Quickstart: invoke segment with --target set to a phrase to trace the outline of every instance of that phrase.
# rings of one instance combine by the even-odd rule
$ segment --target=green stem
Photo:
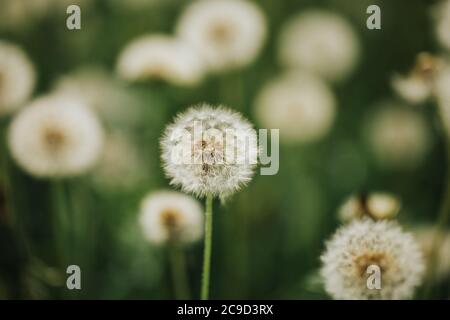
[[[184,253],[179,245],[175,243],[170,243],[169,253],[170,257],[171,267],[173,286],[175,294],[175,298],[178,300],[183,300],[190,299],[190,292],[187,274],[186,273],[186,266]]]
[[[212,243],[213,211],[212,207],[213,199],[212,195],[208,194],[206,198],[205,228],[204,247],[203,267],[203,271],[201,287],[201,300],[208,300],[209,296],[210,272],[211,261]]]
[[[64,270],[70,264],[73,248],[70,215],[67,208],[68,206],[64,183],[64,181],[56,180],[52,182],[52,200],[54,208],[53,217],[54,219],[53,224],[54,236],[59,256],[61,266]]]

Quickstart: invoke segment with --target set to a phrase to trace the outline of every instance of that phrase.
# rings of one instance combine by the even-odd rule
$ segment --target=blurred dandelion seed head
[[[144,198],[141,204],[141,210],[139,218],[139,223],[146,239],[149,241],[157,244],[169,241],[175,241],[183,243],[190,243],[200,239],[203,233],[203,212],[202,208],[197,200],[187,195],[178,192],[170,191],[159,191],[151,193]]]
[[[168,36],[158,34],[142,36],[133,41],[125,47],[119,57],[117,65],[117,72],[122,78],[133,81],[148,79],[153,79],[162,80],[177,85],[194,85],[198,83],[203,79],[204,73],[204,65],[198,53],[187,42]]]
[[[254,173],[259,152],[256,133],[251,124],[238,113],[222,107],[214,108],[204,104],[197,107],[191,108],[183,114],[178,115],[173,123],[167,127],[161,141],[163,165],[166,175],[170,178],[172,184],[181,186],[183,190],[201,197],[210,194],[217,196],[223,199],[235,192],[250,181]]]
[[[336,100],[333,93],[326,83],[316,76],[303,72],[296,71],[285,74],[265,85],[261,90],[256,99],[255,106],[255,116],[264,128],[280,128],[280,138],[282,142],[313,142],[321,138],[328,133],[333,124],[336,113]]]
[[[416,167],[425,157],[430,147],[430,128],[422,115],[417,111],[407,107],[386,104],[382,106],[373,114],[369,120],[368,129],[368,139],[374,155],[378,163],[385,168],[399,168],[408,169]]]
[[[301,13],[289,20],[283,28],[280,35],[279,48],[279,57],[280,63],[284,66],[305,69],[318,74],[329,80],[338,81],[347,77],[355,68],[358,62],[360,54],[360,46],[358,37],[350,24],[342,17],[333,13],[317,10],[309,10]]]
[[[419,246],[410,234],[403,232],[398,224],[392,221],[375,221],[367,219],[353,221],[339,229],[327,244],[325,252],[321,258],[323,265],[321,271],[321,275],[324,279],[326,291],[335,299],[407,299],[413,296],[415,288],[421,284],[425,268],[423,258]],[[381,270],[381,280],[382,288],[378,290],[371,290],[367,288],[367,275],[366,270],[369,265],[377,265]]]
[[[399,199],[392,194],[379,192],[374,192],[369,194],[356,194],[351,196],[343,203],[338,212],[339,218],[343,221],[347,222],[356,219],[365,218],[369,217],[376,220],[391,219],[397,215],[400,209],[401,204]]]
[[[4,41],[0,41],[0,116],[13,112],[23,105],[30,96],[34,88],[36,77],[34,68],[31,62],[24,52],[20,48],[13,44]]]
[[[430,261],[433,248],[434,241],[437,239],[440,245],[437,250],[436,273],[437,277],[435,278],[438,280],[442,280],[450,274],[450,233],[437,230],[435,226],[420,226],[414,233],[420,245],[425,258],[428,261]]]
[[[37,177],[62,177],[82,174],[91,168],[99,157],[103,141],[103,132],[101,126],[96,117],[87,107],[75,101],[71,101],[62,96],[52,95],[39,98],[23,109],[13,120],[9,129],[8,143],[13,157],[21,168],[30,174]]]
[[[221,71],[229,69],[238,68],[250,64],[256,57],[263,46],[267,31],[265,17],[260,8],[254,3],[242,0],[198,0],[187,6],[177,25],[177,33],[180,37],[193,45],[206,61],[208,68],[212,71]]]

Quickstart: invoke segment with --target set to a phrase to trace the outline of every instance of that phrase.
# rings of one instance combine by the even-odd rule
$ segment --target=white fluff
[[[99,157],[103,141],[103,133],[100,123],[90,109],[76,101],[67,100],[64,96],[44,96],[36,100],[22,110],[13,120],[9,129],[9,148],[18,165],[30,174],[37,177],[57,177],[78,175],[84,173],[93,166]]]
[[[183,243],[189,243],[200,239],[203,233],[203,212],[199,202],[191,197],[181,193],[172,191],[160,191],[151,193],[145,197],[141,203],[141,209],[139,219],[139,223],[146,239],[151,242],[158,244],[169,241],[175,241]]]
[[[239,114],[223,107],[213,108],[205,104],[192,108],[177,116],[173,123],[167,127],[161,141],[163,165],[166,175],[171,179],[171,183],[182,187],[182,189],[198,196],[204,196],[208,194],[219,197],[223,199],[235,192],[248,183],[253,175],[257,161],[258,151],[256,132],[250,123]]]
[[[260,52],[266,36],[266,23],[264,15],[258,6],[252,2],[241,0],[200,0],[194,2],[187,7],[183,13],[177,25],[177,33],[180,37],[193,45],[204,58],[211,71],[220,71],[244,66],[252,62]]]
[[[321,258],[323,265],[321,271],[321,275],[324,281],[326,291],[335,299],[405,299],[412,298],[416,287],[421,284],[425,268],[422,254],[417,243],[410,234],[402,231],[398,224],[392,221],[374,221],[366,219],[363,220],[355,220],[339,229],[327,244],[325,252]],[[369,265],[377,265],[381,270],[381,289],[368,289],[367,284],[368,275],[366,271]]]
[[[360,47],[358,37],[350,24],[342,17],[333,13],[317,10],[309,10],[296,15],[283,26],[280,37],[279,50],[279,58],[282,65],[289,67],[296,67],[314,72],[330,80],[336,81],[341,80],[348,76],[356,66],[360,55]]]
[[[310,74],[303,72],[292,72],[283,75],[273,80],[264,86],[259,93],[255,103],[255,116],[264,128],[280,129],[280,138],[282,142],[313,142],[321,138],[327,134],[333,125],[336,113],[336,101],[333,93],[326,83],[319,78]]]

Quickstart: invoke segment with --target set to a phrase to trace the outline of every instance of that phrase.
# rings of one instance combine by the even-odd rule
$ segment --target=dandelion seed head
[[[145,197],[141,203],[141,209],[139,219],[139,223],[146,239],[151,242],[158,244],[170,241],[176,241],[182,243],[191,243],[199,239],[203,233],[203,215],[202,208],[197,200],[189,196],[179,192],[169,191],[159,191],[151,193]]]
[[[20,48],[10,43],[4,41],[0,41],[0,116],[13,112],[23,105],[30,96],[35,86],[35,73],[34,68],[28,57],[26,55]]]
[[[195,49],[186,42],[172,37],[157,34],[143,36],[133,41],[124,48],[118,60],[117,67],[118,74],[125,79],[132,81],[137,81],[147,79],[155,79],[182,86],[189,86],[197,84],[203,79],[204,73],[204,65]]]
[[[195,46],[205,59],[209,69],[212,71],[219,71],[241,67],[251,63],[256,57],[260,51],[264,42],[266,35],[266,23],[264,15],[258,6],[252,2],[241,0],[200,0],[194,2],[188,6],[180,18],[177,27],[177,32],[180,37]]]
[[[421,251],[411,234],[403,232],[396,222],[387,220],[375,221],[369,219],[354,220],[339,229],[327,243],[325,252],[321,258],[322,262],[321,275],[324,281],[326,291],[335,299],[407,299],[412,297],[416,287],[421,284],[425,268]],[[371,264],[379,267],[381,271],[381,289],[369,289],[367,285],[367,279],[369,275],[366,271]]]
[[[387,168],[405,169],[405,170],[413,168],[420,164],[425,157],[430,146],[430,132],[429,127],[422,115],[416,110],[398,105],[388,104],[382,106],[373,114],[369,120],[367,135],[371,147],[376,160],[380,166]]]
[[[303,72],[291,72],[273,80],[263,87],[258,96],[255,103],[255,116],[263,127],[280,129],[280,140],[288,143],[295,142],[305,143],[315,141],[326,135],[332,127],[336,113],[336,101],[333,93],[326,83],[316,76]]]
[[[349,221],[354,219],[367,218],[369,217],[376,220],[388,219],[392,219],[398,214],[401,204],[399,199],[392,194],[380,192],[374,192],[369,194],[355,194],[351,196],[343,203],[338,212],[339,216],[342,221]]]
[[[191,108],[187,111],[177,116],[173,123],[167,127],[161,141],[163,165],[166,175],[170,178],[172,184],[180,186],[186,191],[201,197],[210,194],[224,199],[238,190],[249,182],[254,173],[254,169],[257,162],[258,150],[256,132],[250,123],[239,114],[223,107],[214,108],[204,104],[199,106]]]
[[[316,10],[310,10],[299,14],[287,22],[281,31],[279,47],[279,57],[281,64],[287,67],[296,67],[314,72],[332,81],[338,81],[347,77],[356,66],[360,53],[360,47],[358,37],[350,24],[342,17],[333,13]]]
[[[13,120],[9,129],[8,143],[13,157],[21,168],[30,174],[37,177],[61,177],[78,175],[84,173],[94,165],[99,156],[103,141],[103,134],[101,126],[96,117],[87,107],[75,101],[71,101],[62,96],[55,95],[42,97],[34,101],[20,112]]]

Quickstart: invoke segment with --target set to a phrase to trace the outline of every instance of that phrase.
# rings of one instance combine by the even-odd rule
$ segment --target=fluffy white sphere
[[[412,297],[416,288],[421,284],[425,268],[423,258],[419,246],[410,234],[402,231],[398,224],[392,221],[373,221],[369,219],[356,220],[340,228],[326,245],[326,249],[321,258],[322,262],[321,275],[324,281],[326,291],[335,299],[407,299]],[[369,289],[367,285],[368,274],[366,269],[373,264],[381,269],[381,289]]]
[[[90,109],[76,101],[72,101],[63,96],[45,96],[36,100],[22,110],[13,120],[10,126],[8,141],[11,152],[18,165],[30,174],[37,177],[57,177],[78,175],[84,173],[94,165],[100,154],[103,142],[103,133],[100,123]]]
[[[170,178],[172,184],[181,186],[183,190],[202,196],[209,194],[223,199],[235,192],[250,181],[254,173],[254,169],[257,163],[258,150],[256,133],[251,124],[238,113],[222,107],[213,108],[205,104],[191,108],[187,111],[177,116],[173,123],[167,127],[161,141],[162,153],[162,159],[166,175]]]
[[[178,192],[170,191],[160,191],[151,193],[144,198],[141,204],[141,209],[139,219],[139,223],[146,239],[157,244],[169,241],[174,241],[184,243],[189,243],[197,240],[203,235],[203,211],[198,201],[187,195]]]
[[[310,10],[299,14],[286,23],[281,32],[279,47],[279,58],[282,65],[289,67],[297,67],[314,72],[330,80],[340,80],[348,76],[355,67],[358,61],[360,53],[360,47],[358,38],[352,27],[345,19],[340,16],[330,12],[315,10]]]
[[[263,127],[280,129],[280,138],[282,142],[312,142],[318,140],[328,133],[332,126],[335,118],[336,110],[336,101],[333,93],[326,83],[316,76],[302,72],[291,72],[273,80],[263,87],[257,97],[255,104],[255,116]]]
[[[200,54],[205,58],[207,64],[212,71],[220,71],[244,66],[252,62],[260,52],[266,36],[266,23],[264,15],[258,6],[254,3],[243,0],[200,0],[194,2],[188,6],[180,18],[177,27],[177,34],[183,39],[195,46]]]

